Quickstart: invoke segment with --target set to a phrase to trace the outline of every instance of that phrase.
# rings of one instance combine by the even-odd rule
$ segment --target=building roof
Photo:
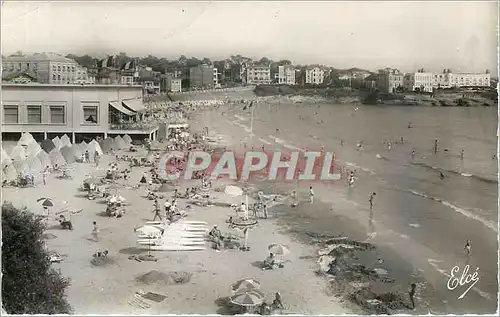
[[[111,84],[56,84],[34,83],[23,84],[11,83],[2,83],[2,87],[26,87],[49,88],[107,88],[111,89],[122,88],[138,88],[142,89],[142,85],[133,85]]]
[[[39,62],[46,61],[70,63],[79,64],[74,60],[70,59],[58,54],[52,53],[34,53],[36,54],[26,55],[13,55],[9,56],[4,59],[5,62]]]

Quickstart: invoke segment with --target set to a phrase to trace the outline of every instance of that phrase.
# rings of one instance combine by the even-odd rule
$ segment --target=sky
[[[418,2],[402,1],[372,2],[353,1],[331,2],[304,1],[300,2],[216,1],[177,2],[117,1],[82,2],[74,1],[46,1],[34,2],[5,0],[2,5],[2,55],[8,55],[17,51],[28,52],[47,52],[104,55],[125,52],[130,56],[144,56],[150,54],[158,57],[177,58],[181,55],[210,58],[216,60],[239,54],[253,58],[267,57],[274,60],[287,59],[296,64],[319,64],[339,68],[358,67],[373,70],[385,67],[395,67],[405,71],[412,71],[422,67],[428,70],[440,71],[445,68],[466,72],[490,70],[496,74],[498,54],[498,4],[494,1],[440,2],[434,1]]]

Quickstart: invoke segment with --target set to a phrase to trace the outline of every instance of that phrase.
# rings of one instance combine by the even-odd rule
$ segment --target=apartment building
[[[295,85],[296,83],[296,79],[295,75],[296,71],[294,67],[290,65],[287,65],[283,66],[279,66],[278,69],[278,83],[280,84]]]
[[[477,87],[491,87],[491,76],[489,72],[483,73],[449,73],[449,86],[454,87],[468,87],[472,86]]]
[[[245,71],[244,78],[244,83],[251,85],[271,84],[271,74],[269,65],[254,64],[252,65],[247,65],[244,67]]]
[[[190,82],[190,87],[196,89],[208,89],[217,87],[219,85],[218,80],[218,73],[217,68],[214,68],[213,65],[201,65],[194,67],[190,68],[189,78]]]
[[[380,91],[386,93],[395,93],[399,89],[403,89],[404,85],[404,74],[397,69],[387,68],[379,71],[377,81],[377,86]]]
[[[40,139],[52,138],[58,135],[66,134],[72,137],[73,141],[89,140],[97,136],[107,137],[109,135],[127,134],[155,138],[158,127],[142,124],[141,118],[147,108],[143,103],[143,92],[141,86],[105,85],[37,84],[2,84],[2,105],[1,109],[2,125],[2,137],[18,136],[22,132],[28,132]]]
[[[75,61],[54,53],[36,53],[31,55],[12,55],[3,59],[2,61],[3,71],[7,76],[12,73],[16,73],[27,72],[34,75],[37,83],[64,84],[89,83],[87,78],[82,78],[82,67]],[[78,78],[80,74],[80,80]]]
[[[161,91],[168,92],[182,92],[182,79],[173,77],[168,74],[162,78],[161,83]]]
[[[403,86],[405,91],[433,92],[435,85],[435,78],[433,73],[420,71],[415,73],[408,73],[404,75],[403,80]]]
[[[325,75],[325,71],[321,67],[315,66],[311,66],[306,68],[304,72],[305,80],[305,84],[309,84],[318,85],[322,84],[324,81]]]

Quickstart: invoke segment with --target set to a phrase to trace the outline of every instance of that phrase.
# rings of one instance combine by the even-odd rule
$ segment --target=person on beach
[[[467,255],[470,255],[471,249],[471,242],[470,240],[466,240],[466,243],[464,248],[467,252]]]
[[[93,221],[93,229],[91,234],[94,240],[95,241],[99,241],[99,231],[96,221]]]
[[[100,158],[99,154],[96,150],[94,157],[95,166],[97,167],[99,166],[99,162]]]
[[[282,309],[284,309],[284,307],[281,296],[279,292],[276,292],[275,295],[275,299],[273,301],[273,306]]]
[[[404,144],[404,139],[402,136],[400,139],[400,143],[403,144]]]
[[[461,150],[460,158],[463,162],[464,158],[464,150]]]
[[[392,143],[390,142],[386,145],[388,146],[388,150],[391,151],[392,147]]]
[[[434,142],[434,153],[437,154],[439,147],[439,141],[437,138]]]
[[[413,160],[415,155],[415,150],[412,150],[411,157]]]
[[[410,301],[412,306],[412,309],[415,309],[415,303],[414,298],[416,291],[416,285],[417,284],[413,283],[411,284],[411,288],[409,292]]]
[[[369,202],[370,206],[370,210],[373,210],[373,204],[374,198],[376,195],[376,193],[374,192],[370,195]]]
[[[310,186],[309,191],[309,199],[311,204],[314,203],[314,193],[313,188],[314,187]]]
[[[90,163],[90,155],[87,149],[84,154],[84,162],[86,163]]]
[[[349,176],[348,185],[349,187],[353,187],[354,186],[355,178],[354,171],[351,171]]]
[[[154,204],[154,214],[155,212],[154,216],[153,221],[156,221],[157,216],[162,222],[162,218],[160,214],[160,209],[158,199],[155,199]]]

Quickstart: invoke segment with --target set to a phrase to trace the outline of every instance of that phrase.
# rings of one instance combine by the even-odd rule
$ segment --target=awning
[[[123,104],[127,107],[136,112],[143,112],[147,109],[146,108],[143,103],[142,100],[136,99],[131,99],[129,100],[123,100]]]
[[[116,101],[112,101],[114,102],[109,102],[109,105],[116,109],[117,110],[122,113],[130,116],[135,115],[135,112],[131,111],[124,107],[118,102]]]

